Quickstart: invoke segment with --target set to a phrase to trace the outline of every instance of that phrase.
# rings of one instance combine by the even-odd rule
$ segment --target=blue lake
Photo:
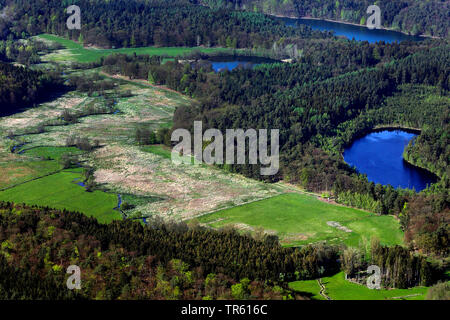
[[[354,166],[361,173],[367,175],[369,181],[386,185],[391,185],[395,188],[399,187],[413,189],[420,191],[424,189],[430,184],[436,182],[436,177],[432,174],[426,171],[410,165],[403,158],[403,152],[409,142],[418,135],[400,130],[390,131],[384,131],[371,133],[362,138],[357,140],[348,148],[344,151],[344,159],[350,166]]]
[[[207,60],[211,65],[215,72],[230,71],[238,67],[247,68],[253,68],[258,65],[266,63],[273,63],[278,61],[270,59],[255,57],[241,57],[225,56],[223,57],[212,57]]]
[[[374,43],[380,41],[384,41],[387,43],[399,42],[407,40],[412,41],[420,41],[424,39],[423,37],[406,35],[400,32],[379,29],[371,30],[364,26],[360,26],[342,23],[312,19],[302,19],[280,18],[289,26],[294,26],[298,23],[310,26],[313,30],[326,31],[334,31],[335,36],[343,36],[351,40],[353,38],[358,41],[367,41],[370,43]]]

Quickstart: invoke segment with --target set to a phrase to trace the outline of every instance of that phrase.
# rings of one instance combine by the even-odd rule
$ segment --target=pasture
[[[145,55],[154,55],[171,57],[182,56],[196,51],[206,53],[213,53],[217,52],[230,53],[230,49],[222,48],[187,47],[147,47],[129,48],[109,49],[87,48],[83,47],[80,43],[54,35],[48,34],[42,34],[36,37],[45,41],[56,42],[66,48],[62,50],[58,50],[50,55],[47,56],[48,60],[58,62],[66,62],[70,61],[84,63],[94,62],[99,61],[101,57],[104,57],[115,53]]]
[[[372,237],[377,237],[382,243],[387,245],[402,244],[403,236],[398,222],[391,216],[378,216],[374,214],[351,208],[329,204],[319,200],[313,196],[295,193],[289,193],[263,200],[223,210],[203,216],[198,219],[201,224],[215,228],[220,228],[231,225],[243,230],[252,232],[258,228],[263,228],[265,232],[278,235],[283,245],[288,246],[302,245],[322,241],[329,243],[344,243],[351,246],[357,246],[361,243],[369,243]]]
[[[345,274],[341,272],[333,276],[322,278],[322,282],[326,289],[325,292],[332,300],[424,300],[428,289],[427,287],[418,287],[407,289],[386,289],[374,290],[370,289],[366,286],[350,282],[345,279]],[[290,282],[289,287],[293,290],[305,294],[313,299],[321,300],[325,299],[319,294],[320,289],[318,283],[316,287],[317,280],[310,280],[306,281],[302,281]]]
[[[118,199],[117,195],[98,190],[91,192],[87,192],[84,188],[76,183],[82,180],[81,169],[77,169],[65,170],[58,173],[43,177],[0,192],[0,201],[9,201],[31,205],[47,206],[58,209],[65,209],[71,211],[77,211],[96,218],[104,224],[116,219],[121,219],[121,213],[113,209],[118,205]]]

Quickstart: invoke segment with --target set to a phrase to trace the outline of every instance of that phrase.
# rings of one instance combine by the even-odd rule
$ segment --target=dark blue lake
[[[270,59],[255,57],[243,57],[225,56],[223,57],[212,57],[207,60],[211,64],[214,71],[216,72],[220,72],[228,70],[230,71],[240,66],[244,68],[253,68],[258,65],[266,63],[273,63],[278,61]]]
[[[295,26],[297,22],[303,24],[310,26],[313,30],[326,31],[334,31],[335,36],[343,36],[351,40],[353,38],[358,41],[367,41],[370,43],[374,43],[380,41],[384,41],[387,43],[399,42],[407,40],[412,41],[420,41],[424,39],[423,37],[406,35],[400,32],[379,29],[371,30],[364,26],[360,26],[342,23],[312,19],[302,19],[280,18],[289,26]]]
[[[403,152],[409,142],[418,135],[399,130],[391,131],[384,131],[371,133],[362,138],[357,140],[348,148],[344,151],[344,159],[350,166],[354,166],[361,173],[367,175],[369,181],[386,185],[391,185],[395,188],[399,187],[413,189],[420,191],[424,189],[430,184],[436,182],[436,177],[432,174],[426,171],[410,165],[403,158]]]

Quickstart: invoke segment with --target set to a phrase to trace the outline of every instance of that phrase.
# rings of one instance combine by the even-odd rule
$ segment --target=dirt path
[[[321,288],[319,294],[325,298],[327,300],[332,300],[326,293],[326,289],[323,283],[322,284],[322,279],[320,278],[317,280],[320,287]]]

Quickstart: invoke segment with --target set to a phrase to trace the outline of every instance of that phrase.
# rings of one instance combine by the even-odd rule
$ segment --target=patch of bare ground
[[[340,223],[333,221],[328,221],[327,224],[328,225],[330,226],[338,229],[345,232],[350,233],[352,232],[352,230],[346,227],[341,225]]]
[[[279,241],[283,244],[289,244],[298,241],[304,241],[308,239],[309,237],[308,235],[301,233],[297,233],[295,234],[288,234],[282,237],[281,241]]]

